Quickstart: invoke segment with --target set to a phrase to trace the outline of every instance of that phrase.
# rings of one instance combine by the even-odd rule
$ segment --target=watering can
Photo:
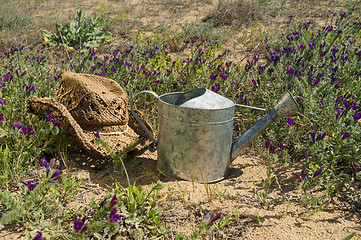
[[[155,93],[151,91],[143,91],[136,94],[134,98],[143,93],[147,93],[153,95],[158,101],[158,135],[156,139],[138,117],[133,109],[133,104],[131,100],[131,111],[134,116],[147,133],[156,146],[157,150],[157,166],[159,171],[164,175],[201,183],[210,183],[219,181],[223,179],[228,175],[231,162],[270,125],[279,117],[288,117],[302,114],[296,102],[290,93],[286,90],[281,98],[274,108],[264,117],[233,142],[232,141],[232,136],[235,106],[240,105],[227,98],[214,92],[204,88],[200,88],[185,92],[178,92],[170,93],[159,96]],[[241,105],[241,106],[259,109],[254,107]]]

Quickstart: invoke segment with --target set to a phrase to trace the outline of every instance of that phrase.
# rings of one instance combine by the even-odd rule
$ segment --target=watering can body
[[[233,143],[232,138],[233,125],[235,108],[236,104],[232,101],[216,93],[204,88],[201,88],[182,93],[182,92],[171,93],[159,96],[153,92],[149,91],[144,91],[139,93],[150,93],[158,99],[158,135],[156,140],[135,113],[131,103],[131,109],[133,114],[157,146],[157,166],[159,171],[165,175],[201,183],[210,183],[222,180],[228,175],[231,161],[262,132],[277,118],[277,111],[273,110]]]

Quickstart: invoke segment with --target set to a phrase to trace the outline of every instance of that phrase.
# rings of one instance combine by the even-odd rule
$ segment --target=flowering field
[[[209,10],[201,23],[151,26],[142,22],[142,17],[130,18],[132,8],[123,3],[117,11],[111,12],[112,1],[89,3],[94,11],[63,8],[71,16],[65,21],[60,18],[46,21],[40,10],[48,11],[44,0],[35,15],[22,17],[16,12],[0,17],[1,42],[0,51],[0,229],[15,238],[38,239],[144,239],[148,238],[171,239],[238,239],[245,236],[243,229],[246,225],[237,209],[208,209],[202,205],[180,220],[196,218],[190,231],[173,228],[171,212],[176,200],[163,192],[171,189],[156,172],[141,171],[140,175],[158,177],[145,186],[136,185],[133,181],[137,165],[132,164],[148,155],[132,157],[125,154],[116,154],[108,148],[111,159],[96,170],[107,172],[107,184],[100,195],[94,194],[90,200],[79,199],[88,185],[73,174],[78,148],[69,134],[62,129],[62,122],[45,111],[41,117],[28,112],[27,99],[34,94],[40,98],[53,97],[65,71],[94,74],[116,80],[127,93],[130,100],[139,91],[150,90],[160,94],[186,91],[196,88],[205,87],[243,105],[272,109],[284,91],[288,90],[295,98],[302,112],[302,116],[277,119],[252,145],[255,157],[262,160],[265,173],[251,189],[254,202],[257,208],[271,210],[282,204],[294,204],[304,210],[303,216],[310,218],[332,207],[342,207],[343,211],[354,215],[360,222],[361,190],[361,133],[361,19],[360,6],[346,1],[329,6],[326,1],[320,1],[319,16],[309,9],[309,16],[297,11],[288,15],[297,4],[292,1],[274,27],[255,13],[261,9],[272,22],[272,14],[277,11],[277,4],[272,1],[256,1],[252,4],[237,0],[230,5],[205,1],[167,3],[158,5],[158,14],[150,15],[148,19],[156,20],[163,8],[167,9],[175,19],[179,11],[197,6]],[[237,108],[235,130],[241,134],[260,118],[260,113],[250,108]],[[219,201],[242,201],[239,192],[232,192],[233,196],[215,190],[216,186],[204,184],[206,202]],[[156,105],[154,99],[146,97],[135,100],[135,106],[144,113],[156,129]],[[248,26],[242,26],[241,21],[222,19],[218,13],[227,10],[227,6],[238,10],[247,9],[254,14],[247,19]],[[279,183],[279,169],[291,170],[290,183],[297,196],[288,198],[285,193],[273,194],[278,189],[287,188]],[[153,6],[135,2],[130,5],[147,13]],[[350,239],[361,231],[358,227],[348,230],[344,239]],[[262,226],[258,212],[253,215],[252,226]],[[39,28],[30,33],[20,27],[34,24]],[[178,188],[179,202],[187,202],[183,191]],[[96,131],[97,142],[107,148],[107,144]],[[145,144],[142,139],[133,144]],[[76,199],[77,205],[70,204]]]

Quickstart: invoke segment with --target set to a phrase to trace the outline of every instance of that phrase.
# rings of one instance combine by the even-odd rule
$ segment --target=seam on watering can
[[[217,125],[230,122],[234,120],[234,118],[232,118],[228,120],[220,122],[197,122],[181,121],[177,119],[171,118],[170,118],[166,116],[162,115],[163,118],[174,120],[178,122],[191,124],[198,125]]]

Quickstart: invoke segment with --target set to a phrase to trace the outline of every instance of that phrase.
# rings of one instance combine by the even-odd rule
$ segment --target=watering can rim
[[[226,97],[220,94],[206,88],[196,88],[191,90],[183,92],[173,92],[162,94],[164,95],[157,96],[158,101],[160,101],[164,104],[174,107],[179,108],[190,109],[208,111],[216,111],[229,109],[233,108],[237,105],[233,100]],[[211,108],[198,108],[186,106],[182,106],[175,104],[170,103],[165,101],[161,98],[163,97],[163,98],[167,96],[181,94],[185,94],[191,92],[199,91],[201,90],[205,90],[204,93],[209,92],[212,94],[217,95],[222,98],[226,101],[228,102],[228,106],[223,107]]]

